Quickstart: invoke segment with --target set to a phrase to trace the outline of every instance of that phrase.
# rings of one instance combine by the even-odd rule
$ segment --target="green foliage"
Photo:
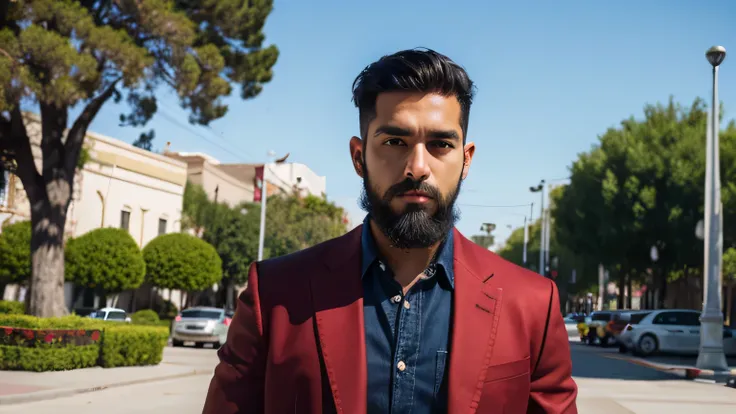
[[[132,144],[133,146],[149,151],[153,151],[153,140],[155,137],[155,132],[153,129],[149,131],[141,133],[138,139],[135,140]]]
[[[150,309],[144,309],[136,312],[131,315],[131,320],[133,324],[150,325],[157,325],[160,320],[158,314],[154,311]]]
[[[0,234],[0,285],[7,283],[24,282],[31,276],[31,225],[30,221],[22,221],[5,226]]]
[[[267,199],[266,232],[264,246],[264,258],[276,257],[292,253],[344,234],[348,230],[342,220],[345,213],[343,209],[321,197],[309,196],[303,198],[292,196],[272,196]],[[248,210],[248,215],[251,220],[255,220],[260,217],[260,206],[254,206]]]
[[[257,259],[258,241],[260,227],[255,213],[251,212],[252,206],[244,205],[239,208],[230,208],[223,203],[216,206],[211,206],[209,210],[213,212],[210,223],[203,234],[203,239],[215,247],[222,262],[223,281],[228,284],[243,285],[247,280],[249,265]],[[248,213],[243,214],[244,208]]]
[[[183,199],[182,217],[181,222],[182,230],[193,230],[199,235],[213,217],[211,204],[205,191],[200,185],[187,181],[184,192]]]
[[[102,335],[98,345],[87,345],[71,349],[67,347],[40,346],[34,347],[6,346],[0,347],[0,352],[5,356],[3,362],[16,361],[16,365],[13,369],[44,370],[58,370],[80,368],[98,364],[104,367],[151,365],[160,363],[163,357],[163,350],[166,345],[169,333],[167,327],[143,326],[118,322],[104,321],[76,316],[69,316],[57,318],[41,318],[24,315],[0,315],[0,326],[38,330],[58,329],[63,330],[101,330]],[[17,364],[16,358],[20,356],[26,358],[36,358],[38,362],[32,360]],[[93,349],[96,351],[92,360]]]
[[[184,233],[172,233],[159,236],[147,244],[143,250],[143,256],[146,262],[147,278],[152,284],[161,288],[178,289],[186,291],[200,291],[208,288],[221,280],[222,276],[222,262],[213,246],[198,238]]]
[[[60,371],[93,367],[97,364],[101,348],[97,345],[89,345],[81,346],[69,345],[62,347],[44,347],[38,348],[4,345],[0,345],[0,370],[16,370],[40,372],[49,371]]]
[[[273,6],[270,0],[250,2],[235,0],[166,1],[80,2],[68,0],[24,0],[10,3],[7,9],[6,25],[0,32],[0,48],[5,52],[0,59],[0,110],[6,110],[18,103],[21,97],[32,97],[38,102],[66,107],[96,95],[110,84],[110,80],[120,78],[129,92],[127,101],[133,108],[132,114],[121,116],[122,123],[140,126],[150,119],[157,108],[155,94],[156,87],[164,83],[176,90],[184,107],[191,109],[191,121],[204,124],[223,116],[227,109],[221,99],[231,93],[230,83],[241,85],[241,97],[245,99],[257,96],[272,76],[272,68],[279,56],[276,46],[262,47],[265,37],[261,31]]]
[[[722,264],[722,273],[725,280],[736,280],[736,248],[730,247],[723,253]]]
[[[135,241],[126,230],[114,228],[101,228],[89,232],[77,238],[69,240],[66,247],[66,278],[80,286],[98,289],[107,293],[117,293],[130,289],[135,289],[142,284],[145,274],[145,264],[140,250]]]
[[[0,300],[0,314],[16,314],[21,315],[25,314],[25,306],[22,302],[14,301],[8,301]]]
[[[699,272],[703,262],[703,243],[695,237],[696,223],[703,218],[705,167],[705,142],[707,113],[703,100],[697,99],[687,109],[670,100],[667,105],[647,105],[644,110],[644,119],[629,118],[621,122],[620,127],[610,129],[599,138],[599,143],[589,151],[580,155],[571,167],[571,182],[554,199],[553,215],[555,226],[554,232],[562,244],[575,254],[590,262],[599,262],[619,274],[620,282],[627,277],[644,282],[647,268],[654,268],[661,286],[685,273],[684,269]],[[736,216],[736,128],[732,122],[720,135],[721,174],[724,223],[732,223]],[[728,225],[724,229],[724,247],[736,246],[736,233]],[[659,259],[653,264],[649,253],[652,246],[658,247]]]

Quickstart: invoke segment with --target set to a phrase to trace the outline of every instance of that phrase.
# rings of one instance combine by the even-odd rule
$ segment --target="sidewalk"
[[[216,361],[216,356],[212,351],[173,348],[167,347],[164,352],[164,359],[160,365],[143,367],[124,367],[107,369],[99,367],[66,371],[44,372],[0,371],[0,405],[12,404],[50,399],[115,387],[159,381],[196,375],[211,375]]]
[[[697,378],[699,379],[714,380],[717,374],[711,370],[702,370],[697,368],[693,365],[667,363],[654,361],[643,358],[628,355],[612,354],[603,355],[607,358],[624,360],[643,366],[661,371],[668,372],[680,375],[684,378],[693,379]],[[736,375],[736,366],[729,366],[731,376]],[[719,373],[719,376],[723,376],[727,377],[730,373]]]

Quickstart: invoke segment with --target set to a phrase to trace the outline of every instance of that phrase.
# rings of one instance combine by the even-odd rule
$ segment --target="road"
[[[674,375],[647,368],[621,359],[615,350],[595,348],[572,343],[573,374],[579,386],[578,406],[580,414],[659,414],[665,412],[669,414],[704,412],[715,414],[736,412],[736,390],[717,385],[684,380]],[[0,406],[0,413],[31,412],[35,414],[98,414],[102,411],[106,414],[159,414],[166,413],[191,414],[200,413],[210,379],[210,375],[199,375],[173,380],[120,387],[51,400],[16,405]],[[176,364],[201,364],[214,362],[214,351],[210,349],[170,349],[165,363]]]

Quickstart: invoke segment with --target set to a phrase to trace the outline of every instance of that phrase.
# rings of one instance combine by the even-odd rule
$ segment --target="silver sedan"
[[[185,342],[193,342],[197,347],[201,347],[208,342],[218,348],[225,343],[229,326],[233,316],[233,312],[219,308],[207,307],[193,307],[184,310],[176,317],[173,324],[171,336],[173,346],[183,346]]]

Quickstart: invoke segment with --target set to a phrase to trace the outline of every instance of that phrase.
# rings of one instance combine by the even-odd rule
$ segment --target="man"
[[[251,265],[248,288],[242,293],[206,399],[204,413],[499,413],[576,413],[577,388],[571,377],[571,363],[567,335],[559,308],[558,292],[553,282],[516,266],[464,238],[454,227],[457,218],[455,203],[462,181],[467,176],[476,146],[466,138],[474,87],[465,70],[443,55],[430,50],[408,50],[384,57],[367,67],[353,84],[353,97],[359,112],[361,138],[353,137],[350,142],[351,160],[365,187],[361,203],[368,214],[363,225],[341,237],[291,255]]]

